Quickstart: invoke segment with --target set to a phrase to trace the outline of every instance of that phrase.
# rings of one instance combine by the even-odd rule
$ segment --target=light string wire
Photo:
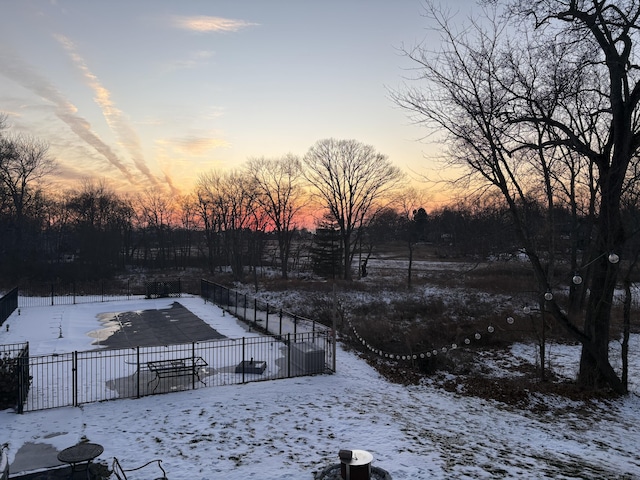
[[[435,348],[431,350],[418,353],[406,354],[400,354],[385,352],[384,350],[375,348],[361,336],[357,330],[353,325],[350,319],[347,319],[347,323],[352,330],[357,340],[366,348],[379,356],[393,360],[412,360],[423,359],[437,356],[439,353],[446,354],[448,351],[460,348],[456,343],[441,347],[438,349]],[[472,343],[472,339],[478,341],[482,339],[482,335],[479,330],[471,337],[467,337],[462,341],[466,347]],[[510,316],[506,318],[506,324],[513,325],[515,321],[513,317]],[[492,324],[487,327],[487,333],[491,334],[495,332],[495,328]]]

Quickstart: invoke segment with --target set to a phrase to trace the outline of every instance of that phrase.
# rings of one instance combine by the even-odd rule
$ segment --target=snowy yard
[[[627,479],[640,478],[640,436],[639,337],[633,337],[630,375],[632,393],[626,398],[604,402],[575,402],[549,396],[539,399],[551,408],[546,412],[523,411],[504,404],[457,395],[428,385],[406,387],[388,382],[354,353],[338,348],[336,374],[209,388],[135,399],[118,400],[16,415],[11,409],[0,413],[0,423],[11,463],[24,444],[42,444],[61,450],[85,438],[105,446],[99,461],[110,464],[114,456],[127,468],[161,457],[170,479],[313,479],[314,473],[338,462],[339,449],[364,449],[372,453],[375,465],[386,470],[396,479],[576,478]],[[138,301],[26,309],[9,317],[10,330],[0,332],[0,344],[29,340],[33,354],[92,349],[95,338],[88,335],[101,327],[98,317],[100,313],[141,308]],[[184,298],[179,301],[223,334],[235,338],[245,333],[243,327],[224,318],[216,307],[204,305],[201,299]],[[578,357],[576,347],[553,346],[551,351],[566,363],[567,373],[576,368]],[[532,358],[528,346],[518,345],[511,350],[516,357]],[[173,299],[143,301],[144,308],[162,308]],[[64,336],[58,339],[60,325]]]

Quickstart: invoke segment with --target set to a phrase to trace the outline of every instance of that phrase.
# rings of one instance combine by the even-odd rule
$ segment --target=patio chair
[[[121,465],[118,459],[114,456],[113,465],[113,472],[118,480],[127,480],[126,472],[131,472],[143,469],[144,468],[157,462],[158,467],[162,472],[162,476],[159,477],[155,477],[155,480],[168,480],[166,473],[161,464],[163,460],[159,459],[152,460],[138,467],[133,468],[129,469],[124,469]]]

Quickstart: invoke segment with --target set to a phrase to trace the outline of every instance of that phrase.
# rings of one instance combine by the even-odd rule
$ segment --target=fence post
[[[269,305],[267,302],[266,307],[266,313],[265,328],[268,334],[269,332]]]
[[[192,357],[192,364],[194,369],[195,369],[196,362],[195,357],[195,342],[192,342],[192,353],[191,351]],[[195,390],[196,384],[196,373],[193,369],[192,374],[192,390]]]
[[[242,367],[242,382],[244,385],[245,381],[245,337],[242,337],[242,359],[241,363]]]
[[[257,323],[257,300],[258,299],[254,298],[254,327]]]
[[[287,336],[287,377],[291,379],[291,346],[290,333],[288,333]]]
[[[243,316],[243,320],[247,321],[246,309],[247,311],[247,296],[248,295],[244,294],[244,299]]]
[[[53,307],[54,303],[54,286],[52,282],[51,287],[51,304]]]
[[[295,314],[293,314],[294,326],[294,337],[297,332],[297,315]]]
[[[78,375],[77,360],[77,356],[78,352],[74,351],[72,355],[72,394],[73,398],[72,402],[74,407],[78,407]]]
[[[76,281],[72,282],[73,298],[73,303],[75,306],[76,302],[76,286],[75,282]]]
[[[237,317],[238,311],[238,292],[236,289],[235,294],[235,314]]]
[[[137,371],[136,369],[137,388],[136,397],[140,399],[140,372],[141,368],[140,361],[140,348],[138,345],[136,348],[136,361]]]
[[[282,323],[283,313],[282,309],[280,309],[279,314],[279,336],[282,336]]]
[[[29,346],[28,341],[26,345],[21,351],[18,356],[18,398],[17,413],[21,415],[24,411],[24,403],[26,402],[29,388]]]

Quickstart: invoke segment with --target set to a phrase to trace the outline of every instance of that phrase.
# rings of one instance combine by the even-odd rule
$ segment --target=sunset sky
[[[421,0],[208,0],[137,0],[133,1],[23,0],[2,2],[0,20],[0,111],[7,113],[12,132],[25,132],[47,141],[59,166],[57,177],[73,183],[86,178],[105,179],[119,191],[140,191],[150,188],[185,194],[192,189],[199,174],[214,169],[232,169],[251,157],[276,157],[291,153],[302,156],[318,140],[325,138],[352,139],[371,145],[403,170],[420,173],[430,166],[423,156],[429,147],[417,140],[424,134],[389,98],[389,90],[400,87],[412,66],[399,50],[424,41],[437,42],[438,35],[428,30]],[[466,17],[474,0],[459,0],[450,4]]]

